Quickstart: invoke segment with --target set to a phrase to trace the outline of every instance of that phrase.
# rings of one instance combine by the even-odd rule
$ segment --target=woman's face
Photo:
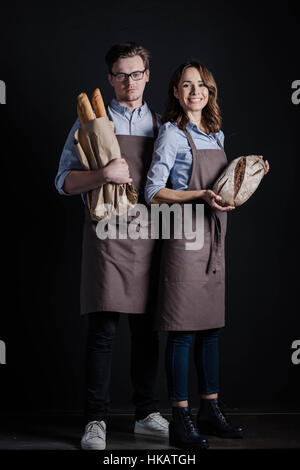
[[[208,89],[205,85],[201,77],[200,73],[195,67],[189,67],[183,71],[183,72],[177,88],[174,86],[174,96],[178,99],[181,106],[186,113],[189,111],[194,112],[201,111],[206,105],[208,101],[209,93]]]

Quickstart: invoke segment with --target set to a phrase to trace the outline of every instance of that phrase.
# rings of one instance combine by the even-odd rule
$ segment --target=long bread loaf
[[[95,113],[97,118],[107,116],[106,110],[105,107],[101,93],[98,87],[93,91],[92,98],[92,102]]]
[[[91,104],[86,93],[80,93],[77,98],[77,110],[81,125],[86,123],[95,119],[95,118]]]

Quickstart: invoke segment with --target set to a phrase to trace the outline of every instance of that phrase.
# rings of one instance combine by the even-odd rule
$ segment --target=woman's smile
[[[174,96],[178,99],[181,106],[186,112],[201,112],[206,105],[208,101],[209,94],[208,89],[205,84],[202,77],[197,69],[193,67],[188,67],[182,74],[178,87],[174,89]]]
[[[198,103],[202,101],[204,99],[202,98],[198,97],[200,98],[189,98],[188,101],[192,103]]]

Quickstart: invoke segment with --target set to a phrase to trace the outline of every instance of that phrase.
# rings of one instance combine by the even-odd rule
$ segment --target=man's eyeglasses
[[[116,81],[124,81],[128,78],[129,80],[129,76],[131,79],[135,81],[140,80],[142,79],[144,74],[147,69],[142,70],[144,71],[135,71],[129,74],[123,73],[119,73],[115,74],[111,72],[111,75],[115,77]]]

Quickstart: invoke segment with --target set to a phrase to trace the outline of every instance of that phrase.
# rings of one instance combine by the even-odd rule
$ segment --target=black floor
[[[0,450],[69,450],[73,451],[80,450],[80,441],[84,428],[83,418],[78,416],[60,417],[43,417],[39,416],[31,417],[10,417],[1,418],[0,435]],[[210,444],[210,449],[300,449],[300,413],[227,413],[232,422],[245,427],[245,437],[241,439],[224,439],[207,436]],[[107,451],[127,450],[131,451],[146,450],[161,450],[165,451],[175,449],[169,446],[168,439],[164,438],[139,436],[133,434],[134,417],[130,414],[112,414],[109,419],[107,430]],[[171,419],[169,413],[162,413],[167,419]]]

